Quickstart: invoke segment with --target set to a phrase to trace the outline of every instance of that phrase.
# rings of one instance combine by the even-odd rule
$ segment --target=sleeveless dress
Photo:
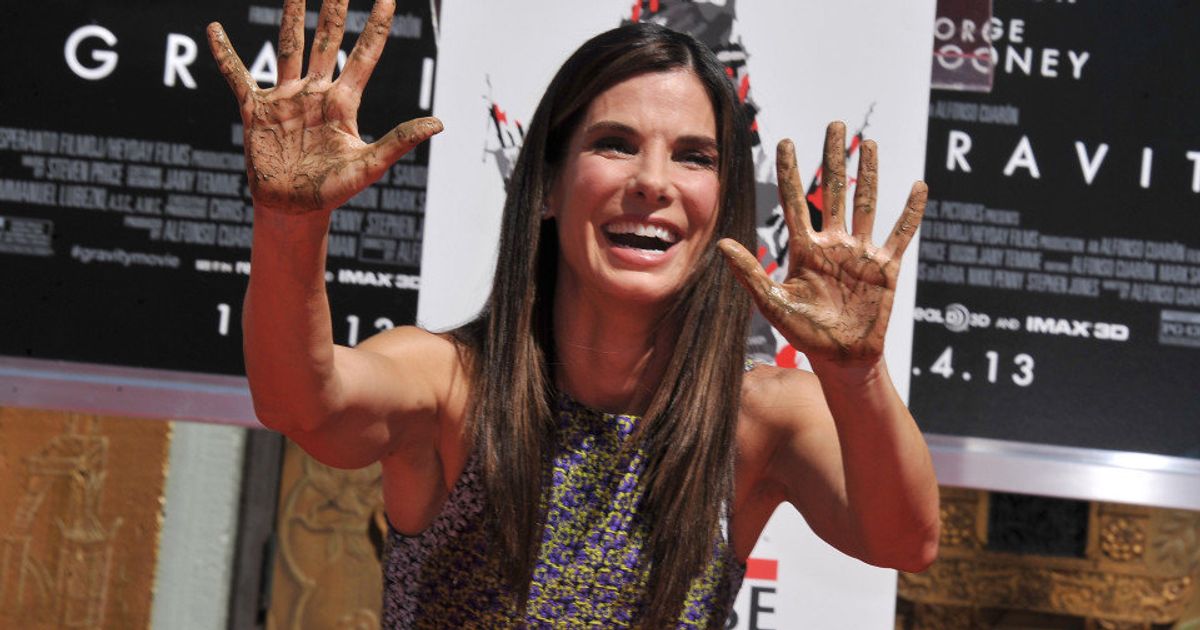
[[[596,412],[560,395],[557,408],[560,429],[543,494],[544,505],[549,506],[524,618],[518,619],[497,555],[497,545],[485,524],[485,500],[478,460],[472,456],[439,514],[425,531],[410,538],[390,528],[385,555],[382,628],[576,628],[580,627],[633,628],[639,621],[648,572],[648,557],[642,553],[648,531],[637,509],[641,493],[639,479],[645,464],[641,449],[622,449],[640,419],[636,416]],[[736,558],[724,535],[715,538],[712,557],[702,574],[694,577],[676,628],[724,627],[746,569]]]

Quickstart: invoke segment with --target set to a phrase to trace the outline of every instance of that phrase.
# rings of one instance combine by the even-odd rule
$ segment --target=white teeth
[[[635,234],[639,236],[657,238],[668,243],[673,243],[678,240],[672,232],[663,227],[649,224],[622,221],[610,224],[605,228],[609,233],[618,234]]]

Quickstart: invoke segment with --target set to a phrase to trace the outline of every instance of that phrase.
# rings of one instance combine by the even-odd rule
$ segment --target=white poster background
[[[504,193],[500,170],[489,150],[497,146],[489,106],[495,101],[511,119],[526,124],[557,66],[588,37],[613,27],[630,14],[632,3],[626,0],[515,0],[508,2],[444,2],[442,14],[434,111],[447,129],[432,141],[418,322],[426,328],[442,331],[473,318],[487,297],[494,264]],[[881,244],[902,208],[912,182],[923,176],[934,0],[894,3],[853,0],[834,2],[758,0],[738,3],[735,30],[748,54],[752,98],[759,107],[758,122],[764,148],[772,157],[774,145],[786,136],[794,139],[805,184],[819,165],[824,128],[829,120],[843,119],[852,134],[871,111],[865,135],[879,143],[880,173],[879,205],[874,237]],[[737,628],[891,628],[894,624],[895,572],[868,566],[838,553],[814,536],[793,508],[785,505],[773,516],[751,558],[777,561],[777,579],[748,579],[736,603]],[[897,389],[906,396],[908,388],[917,242],[912,243],[904,260],[885,352]],[[756,611],[749,595],[759,586]]]

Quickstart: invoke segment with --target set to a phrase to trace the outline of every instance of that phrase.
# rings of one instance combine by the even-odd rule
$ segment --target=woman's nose
[[[636,196],[653,205],[668,205],[673,199],[672,187],[669,175],[669,156],[645,155],[638,165],[632,181],[633,192]]]

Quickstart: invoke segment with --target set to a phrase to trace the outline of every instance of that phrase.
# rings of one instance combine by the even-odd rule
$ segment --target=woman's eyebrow
[[[719,145],[714,137],[702,135],[685,135],[677,138],[677,144],[683,145],[697,149],[719,151]]]
[[[585,135],[591,135],[597,132],[610,132],[625,135],[629,135],[634,136],[638,135],[637,131],[631,126],[619,122],[608,120],[602,120],[588,126],[585,130]]]

